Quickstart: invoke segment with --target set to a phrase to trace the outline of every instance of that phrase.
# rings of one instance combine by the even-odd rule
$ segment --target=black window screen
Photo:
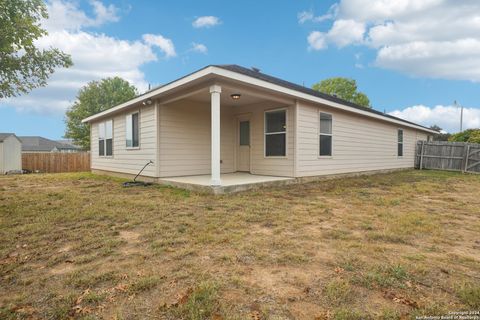
[[[325,113],[320,113],[320,126],[319,149],[319,156],[331,156],[332,154],[332,115]]]
[[[286,156],[286,110],[280,110],[278,111],[265,112],[265,156]]]
[[[138,123],[139,119],[138,115],[140,114],[136,113],[132,115],[132,146],[134,147],[138,147],[139,145],[139,127]]]

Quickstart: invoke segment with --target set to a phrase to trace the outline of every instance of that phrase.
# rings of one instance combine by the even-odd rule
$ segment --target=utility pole
[[[463,130],[463,105],[460,105],[460,132],[464,131]],[[454,103],[457,108],[458,106],[458,104],[456,100],[455,99]]]

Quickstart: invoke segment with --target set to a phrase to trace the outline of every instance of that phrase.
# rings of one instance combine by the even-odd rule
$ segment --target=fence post
[[[469,155],[470,149],[470,145],[467,145],[466,157],[465,158],[465,163],[463,171],[464,174],[467,171],[468,167]]]
[[[422,140],[421,149],[420,160],[419,169],[422,170],[423,161],[424,151],[424,147],[425,141]]]

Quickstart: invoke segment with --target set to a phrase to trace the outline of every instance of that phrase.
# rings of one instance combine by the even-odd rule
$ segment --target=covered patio
[[[293,170],[293,146],[294,136],[293,125],[295,100],[290,97],[229,80],[218,80],[204,83],[180,90],[157,100],[159,108],[159,148],[158,157],[159,173],[158,182],[184,188],[219,193],[240,191],[266,185],[290,183],[295,180]],[[267,140],[272,142],[266,145]]]

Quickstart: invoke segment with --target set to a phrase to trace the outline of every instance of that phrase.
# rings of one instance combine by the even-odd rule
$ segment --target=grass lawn
[[[439,315],[462,310],[480,310],[480,176],[438,171],[404,171],[395,173],[317,182],[221,196],[203,195],[161,186],[121,188],[122,180],[85,173],[11,176],[0,177],[0,319],[237,319],[406,319],[421,315]]]

